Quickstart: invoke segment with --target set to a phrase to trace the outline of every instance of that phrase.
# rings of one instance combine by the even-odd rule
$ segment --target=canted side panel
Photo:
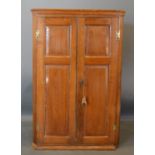
[[[46,85],[46,102],[45,121],[45,135],[56,136],[56,135],[61,136],[68,135],[69,129],[69,117],[68,119],[69,109],[69,73],[70,75],[69,66],[67,65],[60,65],[62,66],[54,65],[49,65],[51,66],[46,66],[46,75],[45,79]]]
[[[87,107],[85,108],[84,119],[84,135],[87,136],[105,136],[107,135],[108,119],[108,104],[107,106],[108,100],[108,65],[100,65],[94,66],[86,65],[85,68],[85,77],[86,85],[85,92],[87,99]]]
[[[97,26],[93,25],[94,26],[90,25],[86,25],[88,26],[85,26],[86,32],[86,38],[85,36],[86,40],[85,39],[86,47],[86,51],[85,55],[88,56],[106,56],[110,55],[110,26],[108,25]]]
[[[70,26],[65,26],[54,25],[50,26],[46,26],[46,55],[51,56],[65,56],[70,55]]]

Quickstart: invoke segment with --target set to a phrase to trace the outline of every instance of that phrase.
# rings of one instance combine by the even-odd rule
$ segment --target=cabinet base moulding
[[[118,147],[114,145],[108,145],[96,146],[92,145],[94,146],[86,145],[88,146],[84,145],[72,145],[64,146],[58,145],[60,146],[53,145],[49,146],[51,145],[45,146],[47,145],[38,145],[34,143],[32,143],[32,147],[37,150],[114,150]]]

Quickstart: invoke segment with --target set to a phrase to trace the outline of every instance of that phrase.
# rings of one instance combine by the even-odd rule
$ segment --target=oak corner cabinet
[[[123,24],[123,18],[126,11],[120,10],[72,10],[50,9],[32,9],[33,23],[33,135],[33,147],[36,149],[68,149],[73,150],[77,149],[108,150],[115,149],[119,142],[120,114],[120,94],[121,72],[122,46]]]

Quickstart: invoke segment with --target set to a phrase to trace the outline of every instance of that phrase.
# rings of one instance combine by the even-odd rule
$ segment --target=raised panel
[[[90,65],[86,66],[85,67],[85,80],[86,84],[85,89],[85,93],[87,100],[87,106],[83,109],[85,109],[84,114],[84,135],[87,136],[105,136],[107,131],[108,125],[108,65],[89,66]]]
[[[69,85],[69,66],[67,65],[55,66],[57,65],[49,65],[51,66],[46,66],[46,76],[45,80],[46,84],[46,103],[45,122],[45,135],[55,136],[56,135],[61,136],[68,135],[69,129]]]
[[[86,55],[91,56],[105,56],[110,55],[110,26],[108,25],[95,26],[91,26],[87,25],[89,26],[85,26],[86,32],[85,37],[86,37],[85,41],[86,41],[85,45],[86,43]]]
[[[54,26],[46,26],[46,55],[55,56],[61,56],[70,55],[70,26],[56,26],[52,25]]]

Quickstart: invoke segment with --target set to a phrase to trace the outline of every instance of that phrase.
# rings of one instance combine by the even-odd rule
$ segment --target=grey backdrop
[[[31,11],[29,11],[33,8],[56,8],[87,9],[121,9],[126,10],[126,13],[124,21],[124,29],[123,52],[123,64],[122,81],[122,85],[121,108],[121,115],[124,116],[133,116],[134,93],[134,37],[134,0],[22,0],[22,12],[21,10],[22,16],[22,51],[21,82],[21,93],[22,111],[22,115],[31,115],[32,113],[32,20]]]

